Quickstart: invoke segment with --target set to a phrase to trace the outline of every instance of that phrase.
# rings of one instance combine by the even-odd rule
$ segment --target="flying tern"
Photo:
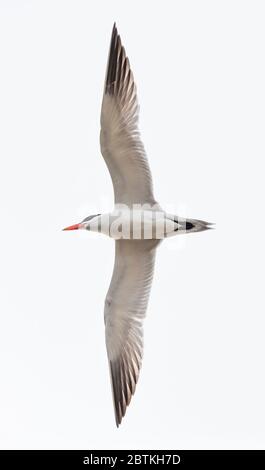
[[[102,154],[110,173],[114,189],[115,203],[113,212],[106,214],[97,214],[86,217],[82,222],[65,228],[64,230],[85,229],[104,233],[115,239],[115,261],[111,282],[105,301],[104,318],[106,343],[114,405],[116,425],[119,426],[134,393],[138,379],[143,355],[143,322],[146,312],[153,275],[156,249],[161,240],[173,235],[197,232],[208,229],[211,224],[198,219],[185,219],[166,213],[157,202],[154,196],[151,172],[138,128],[138,105],[136,87],[129,61],[117,30],[115,23],[112,32],[102,104],[100,142]]]

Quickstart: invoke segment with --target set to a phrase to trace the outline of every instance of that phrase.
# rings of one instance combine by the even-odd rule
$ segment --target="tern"
[[[173,235],[203,231],[213,225],[204,221],[195,219],[185,219],[166,213],[155,200],[150,169],[138,127],[138,104],[136,87],[129,61],[117,30],[116,24],[113,25],[101,111],[101,125],[100,140],[101,152],[108,168],[113,183],[115,202],[113,213],[105,214],[97,214],[86,217],[82,222],[65,228],[64,230],[72,230],[83,229],[101,232],[115,239],[115,262],[109,290],[106,296],[104,314],[106,343],[114,406],[116,425],[119,426],[135,391],[143,356],[143,321],[145,316],[153,277],[156,249],[162,239]]]

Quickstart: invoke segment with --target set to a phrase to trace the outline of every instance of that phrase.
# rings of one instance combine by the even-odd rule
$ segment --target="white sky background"
[[[0,446],[5,449],[156,448],[264,448],[265,429],[264,329],[264,236],[265,76],[264,55],[265,33],[265,4],[261,1],[87,1],[0,1],[0,288]],[[180,215],[217,222],[217,230],[188,236],[181,248],[172,240],[165,241],[158,251],[155,275],[145,325],[145,355],[138,388],[119,430],[115,426],[105,346],[103,315],[104,301],[113,268],[114,242],[103,235],[61,231],[62,227],[78,222],[87,215],[111,209],[113,201],[111,180],[99,149],[99,117],[111,29],[115,20],[135,74],[141,108],[140,126],[153,173],[156,197],[164,207],[180,208]]]

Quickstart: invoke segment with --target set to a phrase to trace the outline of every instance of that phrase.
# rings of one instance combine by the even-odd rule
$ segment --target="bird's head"
[[[81,222],[67,227],[63,229],[63,231],[74,230],[83,229],[90,230],[90,225],[93,219],[97,218],[97,217],[102,214],[95,214],[87,217],[82,221]]]

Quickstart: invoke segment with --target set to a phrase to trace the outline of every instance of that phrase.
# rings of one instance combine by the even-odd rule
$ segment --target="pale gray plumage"
[[[143,355],[143,322],[146,312],[153,275],[156,248],[163,238],[183,233],[199,232],[210,228],[207,222],[194,219],[184,219],[172,214],[167,214],[154,199],[152,177],[138,128],[138,105],[136,89],[131,68],[115,24],[114,24],[111,40],[101,112],[101,130],[100,135],[101,151],[112,178],[115,200],[115,209],[110,213],[90,215],[80,223],[69,226],[63,230],[83,229],[103,233],[115,239],[115,261],[113,273],[105,304],[104,311],[106,342],[114,404],[116,423],[119,426],[129,404],[137,383]]]
[[[138,378],[142,360],[143,338],[142,322],[145,315],[152,279],[155,255],[155,248],[160,241],[154,240],[120,240],[115,242],[115,264],[110,286],[105,303],[106,344],[109,362],[115,412],[116,424],[120,424],[135,388]],[[109,170],[113,183],[115,199],[115,204],[125,204],[130,207],[137,203],[155,205],[152,178],[145,152],[138,128],[138,104],[135,84],[129,62],[114,23],[111,40],[101,112],[101,131],[100,135],[101,151]]]
[[[101,131],[100,135],[101,151],[110,172],[113,184],[115,197],[115,203],[123,203],[130,207],[133,203],[155,203],[153,192],[152,178],[145,152],[138,128],[138,104],[135,84],[129,62],[127,57],[115,24],[114,24],[111,41],[101,113]]]
[[[160,241],[156,240],[116,240],[115,245],[115,263],[110,286],[106,298],[104,315],[106,331],[106,341],[110,370],[116,421],[118,427],[129,404],[137,382],[141,365],[143,348],[143,320],[145,316],[153,275],[156,248]]]

